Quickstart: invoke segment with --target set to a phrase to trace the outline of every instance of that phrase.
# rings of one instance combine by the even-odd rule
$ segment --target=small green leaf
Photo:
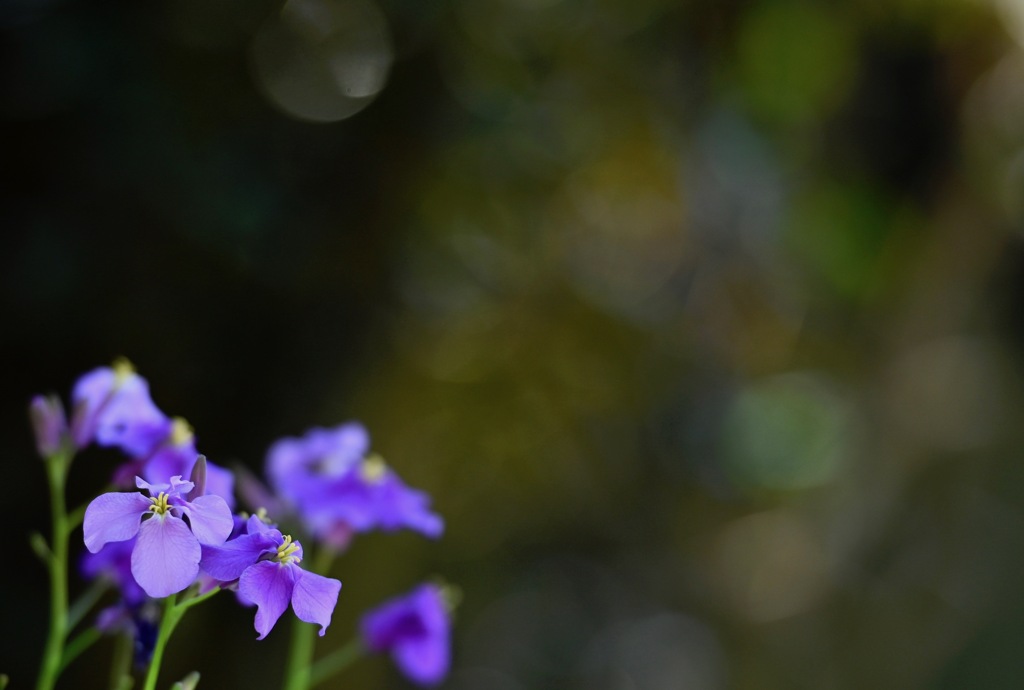
[[[200,679],[200,674],[194,671],[186,676],[184,679],[175,683],[171,688],[171,690],[195,690],[196,687]]]
[[[29,543],[34,553],[42,560],[44,564],[49,564],[52,554],[45,538],[38,532],[32,532],[29,537]]]

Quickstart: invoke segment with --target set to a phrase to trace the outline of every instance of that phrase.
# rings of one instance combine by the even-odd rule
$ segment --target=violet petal
[[[156,598],[165,597],[183,590],[195,581],[198,574],[201,555],[200,544],[183,520],[168,513],[144,521],[139,530],[138,540],[131,561],[131,571],[136,580],[149,596]]]
[[[259,606],[255,617],[255,628],[259,634],[258,639],[263,640],[289,605],[294,582],[293,566],[285,565],[272,561],[261,561],[246,569],[239,579],[239,591],[244,597]]]
[[[320,625],[319,635],[323,636],[331,621],[332,616],[342,584],[339,580],[321,576],[317,574],[297,569],[291,599],[292,607],[296,616],[303,621]]]
[[[84,518],[83,530],[85,545],[90,552],[96,553],[108,542],[124,541],[132,538],[139,532],[141,516],[146,513],[152,502],[147,498],[138,492],[124,493],[111,492],[103,494],[94,499],[87,507]]]
[[[189,518],[193,534],[201,544],[217,546],[223,544],[232,531],[234,524],[232,515],[224,499],[216,495],[199,496],[195,501],[183,503],[180,508]]]

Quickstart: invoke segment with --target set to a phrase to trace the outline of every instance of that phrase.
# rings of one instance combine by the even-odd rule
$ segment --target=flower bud
[[[29,415],[35,438],[37,450],[41,457],[48,458],[59,452],[68,432],[67,422],[63,406],[59,398],[54,395],[45,396],[37,395],[31,401],[29,407]]]
[[[194,500],[198,497],[205,495],[206,491],[207,477],[207,460],[205,455],[199,454],[192,469],[189,481],[194,482],[194,488],[187,495],[186,500],[190,501]]]

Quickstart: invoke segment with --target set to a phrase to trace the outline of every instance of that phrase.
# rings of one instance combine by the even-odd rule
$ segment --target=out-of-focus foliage
[[[0,112],[4,129],[2,458],[14,490],[1,504],[10,546],[45,522],[43,483],[23,417],[28,396],[123,353],[150,379],[158,405],[187,415],[210,459],[257,469],[275,437],[361,417],[387,460],[434,496],[449,529],[436,549],[409,535],[366,537],[333,572],[346,584],[325,647],[343,645],[360,611],[436,572],[462,588],[450,688],[1004,688],[1024,685],[1018,657],[1024,645],[1024,480],[1020,357],[1024,340],[1024,5],[1014,0],[925,2],[468,0],[153,0],[15,0],[0,7]],[[169,675],[198,668],[209,687],[270,687],[284,655],[279,642],[221,635],[214,626],[249,615],[222,601],[174,639]],[[4,646],[0,668],[24,685],[45,630],[43,570],[27,562],[4,572]],[[343,687],[389,687],[398,682],[384,661],[362,662]],[[105,687],[83,660],[70,669],[76,687]],[[216,666],[221,652],[250,660],[242,678]],[[81,463],[81,499],[99,483]],[[108,473],[114,461],[97,453],[95,468]]]

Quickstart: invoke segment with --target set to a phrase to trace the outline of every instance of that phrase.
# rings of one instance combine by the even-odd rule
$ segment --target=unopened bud
[[[29,408],[29,415],[35,437],[37,452],[44,458],[49,458],[59,452],[68,433],[67,422],[63,406],[59,398],[54,395],[45,396],[37,395],[31,400]]]
[[[200,496],[205,495],[207,482],[207,460],[205,455],[199,454],[192,469],[189,481],[193,482],[194,486],[192,490],[186,496],[186,501],[191,501]]]

